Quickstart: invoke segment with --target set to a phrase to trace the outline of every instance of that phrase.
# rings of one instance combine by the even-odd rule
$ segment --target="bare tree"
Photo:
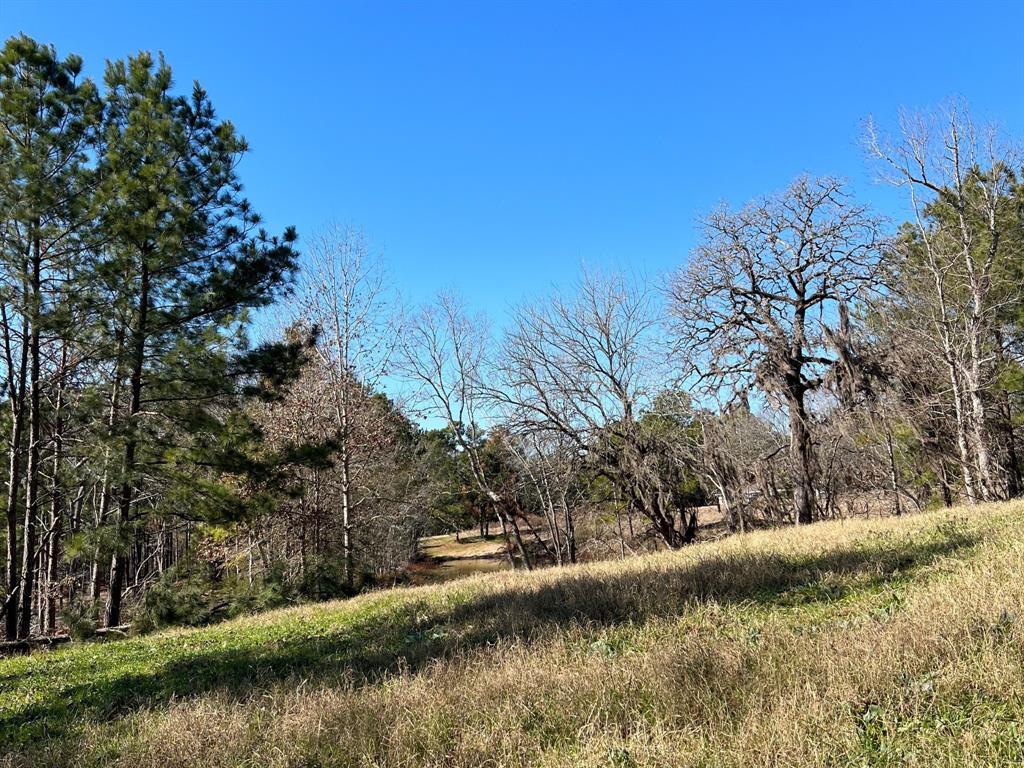
[[[870,153],[884,164],[888,181],[905,189],[913,212],[911,236],[902,240],[902,256],[914,266],[901,272],[902,284],[895,287],[906,298],[905,307],[914,317],[911,324],[924,338],[933,339],[947,373],[956,422],[956,439],[965,494],[969,502],[999,497],[998,466],[991,445],[985,395],[994,375],[998,346],[994,341],[995,323],[1003,304],[1017,293],[1000,290],[994,280],[1006,228],[1006,210],[1011,207],[1017,153],[1006,145],[992,126],[977,127],[961,106],[954,104],[938,115],[905,114],[900,117],[900,136],[893,142],[881,136],[872,122],[868,124],[867,141]]]
[[[381,261],[371,253],[362,234],[355,229],[334,224],[329,226],[314,238],[308,249],[308,263],[301,286],[299,319],[316,328],[317,340],[314,348],[318,373],[324,380],[323,393],[333,418],[333,440],[336,444],[338,493],[340,498],[345,577],[348,587],[352,588],[354,575],[353,526],[358,509],[366,494],[360,473],[371,451],[385,439],[384,411],[366,402],[378,390],[389,368],[399,333],[393,311],[394,302]]]
[[[578,550],[576,527],[576,516],[585,499],[582,465],[584,455],[573,442],[567,440],[561,435],[528,430],[524,434],[510,436],[509,447],[527,487],[526,492],[543,512],[550,543],[541,542],[558,565],[577,562]]]
[[[773,471],[772,464],[783,448],[782,435],[763,419],[752,413],[745,402],[726,409],[721,413],[697,413],[698,430],[695,434],[697,459],[695,463],[702,480],[717,497],[717,503],[730,529],[735,532],[744,532],[758,509],[765,519],[776,520],[781,517],[776,489],[773,481],[777,473]]]
[[[847,307],[875,285],[880,244],[879,223],[866,208],[851,201],[841,181],[835,179],[799,177],[782,193],[750,204],[737,211],[719,210],[704,219],[704,236],[687,267],[674,276],[670,291],[678,350],[698,363],[693,373],[706,391],[718,394],[724,389],[742,394],[755,386],[786,405],[788,412],[795,520],[801,524],[812,522],[815,506],[815,455],[805,395],[823,385],[826,372],[841,359],[829,340],[830,330]]]
[[[674,481],[679,469],[653,424],[643,420],[666,381],[657,366],[656,333],[660,319],[650,291],[617,275],[609,277],[586,273],[580,281],[575,294],[569,300],[556,295],[541,303],[520,308],[504,341],[498,375],[501,386],[491,394],[506,408],[506,417],[519,431],[547,433],[559,436],[587,458],[587,467],[613,482],[634,510],[648,519],[666,546],[677,547],[693,539],[696,527],[695,511],[684,502]]]
[[[470,316],[461,298],[449,293],[441,293],[434,305],[425,307],[411,318],[400,340],[400,368],[416,390],[423,415],[441,420],[451,431],[460,449],[467,458],[474,485],[500,523],[509,548],[509,558],[512,562],[512,546],[517,551],[525,568],[532,568],[533,562],[519,526],[519,512],[513,494],[496,482],[485,455],[485,425],[491,420],[489,410],[493,389],[485,383],[484,376],[489,340],[489,328],[484,316]]]

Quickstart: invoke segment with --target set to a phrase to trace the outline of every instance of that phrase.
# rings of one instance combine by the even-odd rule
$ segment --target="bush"
[[[323,558],[313,558],[307,562],[302,574],[297,579],[295,587],[298,596],[305,599],[315,601],[327,600],[346,596],[350,593],[345,584],[344,571],[340,562]]]
[[[166,571],[158,580],[147,589],[139,611],[133,623],[136,631],[143,632],[166,626],[179,625],[198,626],[210,623],[216,610],[210,599],[211,585],[205,574],[193,568],[191,563],[187,561]]]
[[[70,636],[76,640],[85,640],[93,637],[99,624],[100,610],[99,604],[86,599],[74,599],[60,614],[61,620],[67,628]]]
[[[246,579],[218,573],[207,563],[193,559],[185,560],[167,571],[146,589],[140,606],[133,620],[133,630],[142,633],[168,626],[202,626],[226,618],[254,613],[301,602],[329,600],[352,595],[372,583],[372,575],[359,573],[351,590],[346,586],[343,565],[339,560],[326,558],[310,558],[301,574],[289,575],[284,561],[275,563],[251,586]]]

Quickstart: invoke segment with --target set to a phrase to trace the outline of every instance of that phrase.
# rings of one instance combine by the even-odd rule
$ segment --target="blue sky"
[[[868,114],[890,124],[900,107],[934,107],[953,94],[966,98],[977,115],[996,119],[1016,135],[1024,135],[1024,3],[842,3],[376,2],[70,3],[0,0],[0,30],[6,36],[20,31],[85,57],[87,72],[100,76],[104,61],[143,49],[164,51],[183,90],[196,78],[208,89],[220,114],[233,120],[253,147],[241,170],[248,194],[273,229],[294,223],[304,234],[329,218],[361,226],[385,255],[399,289],[418,301],[453,285],[498,319],[515,301],[570,281],[581,265],[617,265],[654,275],[681,264],[694,243],[697,218],[722,200],[734,203],[780,188],[801,171],[847,176],[860,197],[897,216],[893,191],[877,186],[857,141]]]

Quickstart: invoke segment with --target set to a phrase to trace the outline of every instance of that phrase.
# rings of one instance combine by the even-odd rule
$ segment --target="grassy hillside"
[[[1004,505],[885,521],[830,522],[805,529],[758,533],[634,560],[528,574],[494,573],[437,586],[402,589],[343,602],[279,611],[202,630],[173,631],[121,642],[87,645],[0,661],[0,744],[8,765],[216,766],[494,766],[498,765],[695,766],[948,766],[1017,765],[1024,748],[1024,506]]]

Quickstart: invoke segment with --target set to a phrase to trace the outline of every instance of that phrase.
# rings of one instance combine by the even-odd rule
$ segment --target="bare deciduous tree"
[[[698,440],[696,465],[703,481],[717,497],[719,507],[730,529],[739,532],[745,531],[758,506],[765,519],[776,520],[781,516],[775,489],[770,480],[776,474],[769,469],[784,446],[781,434],[751,412],[745,403],[731,408],[720,414],[703,413],[696,416],[700,431],[694,436]]]
[[[577,562],[578,548],[576,529],[576,510],[583,505],[585,495],[581,469],[583,455],[575,444],[559,434],[544,433],[530,430],[509,440],[509,447],[526,485],[528,494],[542,511],[547,526],[550,543],[542,542],[557,565]]]
[[[704,237],[687,267],[674,277],[670,291],[678,349],[697,363],[694,373],[706,391],[717,393],[726,388],[740,393],[756,387],[781,401],[788,408],[794,516],[798,524],[812,522],[815,505],[815,456],[805,396],[822,385],[826,372],[840,360],[829,339],[831,328],[848,306],[876,284],[880,242],[879,223],[865,207],[852,202],[842,183],[836,179],[800,177],[784,192],[733,211],[723,208],[704,219]]]
[[[416,396],[424,415],[442,420],[451,431],[459,447],[466,457],[476,489],[498,519],[509,547],[509,557],[511,562],[513,545],[525,568],[532,568],[533,561],[522,536],[514,497],[496,482],[485,456],[485,429],[492,389],[483,381],[488,349],[489,329],[484,317],[470,315],[461,299],[451,293],[442,293],[435,304],[424,308],[411,318],[400,340],[400,368],[418,391]]]
[[[355,229],[334,224],[316,236],[308,249],[308,264],[301,287],[300,306],[304,321],[317,329],[317,339],[314,349],[319,374],[325,379],[323,389],[334,423],[333,439],[336,445],[338,493],[340,502],[346,582],[351,589],[354,577],[353,522],[367,490],[361,476],[365,463],[387,438],[386,411],[368,402],[388,370],[399,333],[392,309],[394,302],[380,259],[371,254],[363,235]]]
[[[905,114],[900,117],[900,136],[893,142],[881,136],[872,122],[867,126],[868,151],[885,165],[887,181],[905,189],[913,212],[910,236],[902,241],[901,256],[914,264],[901,272],[902,284],[894,288],[906,298],[905,307],[913,317],[909,327],[916,329],[924,344],[933,340],[947,373],[956,422],[956,439],[965,494],[969,502],[999,497],[998,467],[992,449],[984,395],[993,378],[998,350],[993,334],[1002,303],[1017,298],[1014,291],[1000,290],[994,279],[1006,227],[1005,211],[1013,205],[1012,190],[1018,154],[1003,142],[993,126],[977,127],[963,108],[954,103],[939,115]]]
[[[659,352],[656,348],[657,312],[651,293],[620,276],[604,277],[590,273],[584,275],[573,298],[552,297],[540,304],[521,307],[504,341],[499,367],[500,388],[492,393],[506,407],[506,416],[520,431],[556,434],[587,456],[587,466],[612,481],[635,511],[646,517],[666,546],[675,547],[694,539],[696,522],[695,511],[685,503],[678,491],[676,457],[670,456],[655,429],[641,421],[667,380],[658,369]]]

